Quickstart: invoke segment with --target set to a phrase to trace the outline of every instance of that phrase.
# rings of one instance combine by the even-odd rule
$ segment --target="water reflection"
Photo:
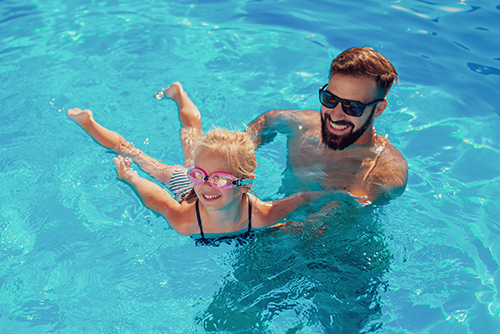
[[[387,248],[383,228],[379,218],[380,209],[364,208],[360,211],[351,207],[339,207],[327,213],[324,217],[303,223],[295,223],[285,228],[264,231],[247,245],[235,249],[233,271],[229,273],[220,289],[216,292],[211,303],[203,313],[197,317],[197,321],[208,332],[228,331],[232,332],[261,333],[275,329],[279,332],[296,331],[305,328],[322,332],[349,333],[375,330],[380,327],[381,307],[378,291],[387,287],[384,277],[390,266],[392,255]]]

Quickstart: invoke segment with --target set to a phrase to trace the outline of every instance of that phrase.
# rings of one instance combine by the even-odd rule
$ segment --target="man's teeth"
[[[330,123],[331,127],[335,129],[342,130],[347,128],[347,125],[338,125],[334,123],[331,120]]]
[[[207,199],[211,199],[216,198],[221,196],[219,195],[204,195]]]

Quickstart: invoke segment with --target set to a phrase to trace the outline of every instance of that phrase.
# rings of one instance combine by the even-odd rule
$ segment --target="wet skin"
[[[288,158],[288,166],[283,183],[285,193],[296,191],[326,189],[345,190],[367,203],[384,202],[401,194],[406,184],[407,174],[406,161],[399,151],[385,138],[377,134],[373,126],[374,119],[382,114],[387,105],[385,100],[373,106],[368,107],[360,118],[344,114],[340,103],[334,108],[321,107],[321,112],[310,110],[273,110],[260,116],[250,124],[260,135],[257,139],[258,143],[272,139],[277,132],[287,134]],[[376,81],[370,78],[334,75],[329,81],[327,90],[338,97],[361,102],[367,104],[379,98],[376,93]],[[334,136],[343,137],[362,128],[368,123],[368,127],[354,143],[342,150],[331,150],[323,141],[321,131],[322,125],[321,120],[322,114],[326,119],[326,133]]]

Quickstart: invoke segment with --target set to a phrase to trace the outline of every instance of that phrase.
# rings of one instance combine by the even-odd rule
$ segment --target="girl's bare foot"
[[[178,103],[181,95],[185,94],[181,84],[178,82],[174,82],[169,88],[163,89],[155,94],[155,97],[159,100],[160,100],[165,96],[171,98]]]
[[[92,120],[92,114],[91,110],[82,110],[79,108],[72,108],[74,109],[69,109],[66,114],[78,124],[82,126]]]

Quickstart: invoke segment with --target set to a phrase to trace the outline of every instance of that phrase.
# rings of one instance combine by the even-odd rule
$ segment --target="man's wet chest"
[[[317,181],[325,186],[337,188],[364,183],[376,159],[369,150],[357,149],[353,149],[342,151],[333,151],[322,145],[318,139],[312,141],[310,137],[308,141],[289,141],[288,154],[288,161],[289,167],[293,170],[295,175],[305,181]]]

